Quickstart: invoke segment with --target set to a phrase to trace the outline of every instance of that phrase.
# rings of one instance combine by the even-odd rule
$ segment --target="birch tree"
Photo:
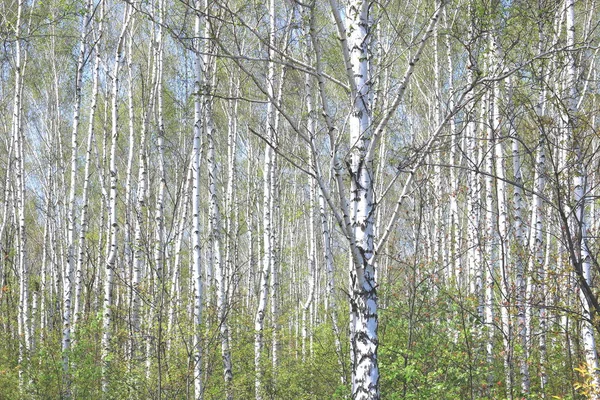
[[[263,171],[263,249],[262,270],[260,274],[260,285],[257,311],[255,316],[254,337],[255,395],[257,400],[263,399],[263,383],[261,361],[261,356],[263,345],[263,331],[269,285],[269,277],[271,269],[271,264],[274,260],[274,252],[271,232],[273,228],[272,209],[273,204],[271,200],[273,195],[272,169],[274,168],[274,152],[271,146],[265,144]],[[269,26],[268,69],[266,85],[269,99],[267,103],[266,122],[265,130],[268,140],[273,141],[276,133],[274,129],[275,113],[274,101],[275,95],[275,67],[273,58],[275,53],[275,0],[269,0]]]
[[[110,345],[111,335],[113,296],[113,285],[114,271],[116,267],[118,222],[117,221],[117,178],[116,147],[119,134],[118,115],[119,74],[123,55],[125,35],[132,15],[132,6],[127,6],[123,19],[122,28],[118,41],[112,71],[111,116],[111,132],[110,163],[109,169],[110,173],[110,187],[108,215],[109,227],[109,250],[106,261],[106,275],[104,285],[103,318],[102,353],[103,370],[102,377],[102,392],[107,393],[109,389],[108,376],[111,347]]]
[[[196,10],[194,30],[194,89],[195,93],[194,102],[194,114],[192,168],[193,173],[192,204],[193,268],[192,272],[193,316],[192,361],[194,373],[194,398],[198,400],[203,399],[202,370],[202,349],[201,345],[202,331],[201,327],[202,321],[202,294],[203,287],[201,257],[202,253],[201,242],[200,210],[201,182],[200,175],[202,119],[202,104],[201,89],[204,82],[203,78],[204,60],[202,54],[203,48],[201,38],[202,26],[204,22],[201,13],[202,5],[201,0],[196,0],[194,4]]]
[[[81,20],[81,33],[78,58],[76,67],[75,90],[75,97],[72,124],[71,144],[70,177],[67,217],[67,265],[64,272],[65,282],[63,296],[63,335],[62,340],[63,362],[63,368],[65,375],[65,392],[64,396],[68,399],[71,395],[69,371],[69,357],[68,353],[71,345],[72,318],[71,314],[72,308],[72,292],[75,269],[75,195],[78,161],[78,135],[81,104],[82,80],[82,76],[84,72],[84,58],[86,52],[90,10],[92,2],[88,2]]]

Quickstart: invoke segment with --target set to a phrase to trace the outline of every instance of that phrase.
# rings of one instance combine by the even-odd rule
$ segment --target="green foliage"
[[[399,292],[405,289],[401,286],[390,288],[390,292],[384,295],[389,302],[380,314],[380,345],[379,354],[382,397],[388,399],[410,399],[505,398],[506,392],[503,357],[503,344],[499,335],[495,335],[493,346],[493,360],[491,364],[487,360],[486,349],[489,327],[484,326],[472,312],[478,307],[475,297],[465,297],[458,291],[448,288],[435,294],[425,288],[432,287],[428,284],[413,291],[414,298],[400,296]],[[558,398],[572,398],[573,369],[569,363],[569,349],[565,348],[565,336],[552,325],[547,334],[547,361],[545,365],[548,382],[543,392]],[[539,379],[540,365],[532,360],[539,360],[538,347],[534,346],[530,355],[531,393],[527,398],[541,398],[542,390]],[[577,389],[582,395],[590,390],[590,378],[582,374]],[[514,337],[512,359],[516,360],[523,351]],[[518,366],[514,360],[512,366],[515,374],[514,396],[518,395]]]
[[[16,399],[18,391],[18,374],[21,367],[14,364],[14,357],[10,357],[4,350],[0,355],[0,393],[7,396],[6,400]]]
[[[600,389],[593,383],[593,379],[592,375],[598,371],[591,371],[590,367],[585,362],[579,366],[575,368],[579,379],[574,383],[574,387],[577,393],[588,399],[593,398],[597,398],[600,394]]]
[[[385,398],[396,399],[404,398],[408,399],[433,398],[447,399],[468,398],[481,378],[481,371],[476,370],[474,365],[477,361],[474,355],[474,349],[469,325],[461,325],[456,308],[442,304],[438,305],[424,297],[418,299],[419,307],[411,310],[410,303],[396,300],[382,314],[382,327],[380,356],[382,379],[382,394]]]

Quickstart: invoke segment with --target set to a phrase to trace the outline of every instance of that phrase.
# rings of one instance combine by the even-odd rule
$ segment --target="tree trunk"
[[[351,215],[352,231],[355,240],[350,275],[351,282],[350,305],[350,337],[352,384],[351,396],[353,400],[379,399],[379,373],[377,353],[378,341],[378,323],[377,310],[378,298],[375,277],[373,230],[374,221],[373,214],[374,189],[372,180],[373,172],[372,160],[365,158],[371,141],[372,129],[371,105],[372,101],[370,59],[370,37],[372,22],[369,15],[369,2],[362,0],[351,1],[346,11],[349,36],[350,61],[356,94],[348,124],[350,132]]]
[[[113,281],[117,255],[117,235],[118,231],[117,212],[117,173],[116,152],[119,129],[118,124],[118,107],[119,73],[123,52],[123,47],[125,36],[132,14],[132,7],[128,5],[123,20],[122,29],[118,41],[112,73],[112,82],[111,103],[112,107],[111,144],[109,160],[110,186],[108,211],[109,231],[108,249],[106,264],[104,288],[102,340],[101,344],[102,352],[101,356],[102,362],[102,391],[105,396],[109,394],[109,386],[108,375],[110,368],[111,339],[113,296]]]
[[[274,56],[275,36],[275,0],[270,0],[269,5],[269,57],[267,83],[269,101],[267,102],[266,130],[267,143],[265,147],[263,174],[263,245],[264,249],[258,303],[255,319],[254,355],[255,375],[255,395],[257,400],[261,400],[263,396],[263,373],[261,363],[261,356],[263,345],[263,332],[269,285],[269,278],[273,257],[272,228],[272,203],[271,198],[273,194],[272,173],[274,158],[274,152],[269,144],[275,140],[274,123],[275,119],[274,98],[275,76]]]
[[[203,400],[202,363],[202,349],[201,345],[202,335],[202,293],[201,236],[200,211],[201,177],[200,173],[202,120],[202,98],[201,91],[204,80],[203,75],[204,64],[202,54],[203,48],[201,38],[201,29],[204,21],[200,13],[196,13],[194,32],[195,39],[194,48],[195,52],[194,67],[195,71],[194,98],[193,157],[192,167],[193,173],[192,216],[193,268],[192,272],[193,288],[193,323],[192,356],[194,388],[194,399]],[[199,11],[202,5],[201,0],[195,0],[195,6]]]
[[[92,146],[94,142],[94,123],[97,105],[99,86],[99,74],[101,58],[98,46],[94,46],[95,50],[95,58],[93,70],[91,102],[89,110],[88,134],[84,164],[84,175],[80,221],[80,227],[78,247],[78,254],[75,275],[75,288],[73,320],[73,331],[76,340],[77,325],[81,317],[81,300],[84,262],[86,250],[86,234],[89,226],[88,221],[89,196],[90,178],[90,168],[92,152]],[[104,6],[102,5],[102,10],[95,37],[96,41],[102,34],[102,22],[104,18]]]
[[[90,10],[92,2],[88,0],[85,13],[81,19],[81,32],[79,54],[76,68],[75,91],[75,99],[72,123],[70,173],[70,180],[68,200],[67,221],[67,263],[64,274],[65,280],[65,284],[63,288],[63,330],[62,341],[64,384],[64,390],[63,394],[64,398],[71,398],[71,380],[69,368],[69,354],[71,345],[72,315],[72,292],[75,267],[75,196],[77,169],[78,134],[81,104],[81,94],[82,78],[84,71],[84,58],[87,45],[86,38],[88,30]]]

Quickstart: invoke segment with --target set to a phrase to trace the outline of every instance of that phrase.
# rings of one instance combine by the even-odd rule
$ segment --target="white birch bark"
[[[92,76],[92,86],[91,101],[89,111],[88,133],[84,163],[83,188],[81,197],[82,201],[80,219],[80,228],[78,246],[78,254],[75,275],[75,287],[73,319],[73,331],[76,340],[77,325],[81,316],[81,301],[84,259],[86,250],[86,236],[88,228],[89,189],[90,183],[90,168],[92,152],[92,145],[94,141],[94,123],[97,106],[98,93],[99,89],[99,76],[101,57],[98,46],[95,46],[95,58]],[[104,7],[102,1],[100,19],[95,37],[96,42],[101,37],[103,29]]]
[[[119,131],[118,120],[118,108],[119,72],[122,60],[125,35],[132,15],[132,6],[127,6],[123,19],[122,29],[118,41],[112,73],[111,106],[111,143],[109,159],[110,186],[108,212],[109,232],[108,244],[109,248],[106,260],[103,309],[103,322],[101,346],[102,352],[101,356],[102,362],[102,392],[106,395],[109,391],[108,373],[110,368],[111,339],[113,296],[113,281],[118,248],[117,239],[118,228],[117,215],[117,175],[116,150]]]
[[[49,268],[49,249],[50,225],[49,220],[50,222],[51,203],[49,198],[47,197],[45,211],[46,221],[44,227],[41,273],[40,292],[40,304],[39,308],[40,312],[39,317],[39,343],[41,344],[45,343],[47,320],[48,322],[47,310],[50,308],[48,303],[49,299],[47,292],[51,292],[49,282],[48,284]],[[47,176],[47,182],[50,178],[50,174],[48,171]]]
[[[535,298],[540,300],[539,318],[540,320],[540,353],[543,347],[541,343],[545,334],[544,329],[545,322],[544,319],[545,307],[542,299],[545,299],[544,243],[543,238],[543,205],[541,195],[544,189],[545,184],[544,167],[545,161],[544,140],[541,134],[536,154],[536,161],[534,181],[534,191],[532,199],[532,206],[529,240],[529,249],[531,254],[528,266],[529,273],[537,276],[536,282],[539,282],[535,291],[524,300],[530,302]],[[527,342],[533,333],[529,331],[532,325],[530,310],[524,309],[523,321],[519,320],[519,335],[525,334],[525,338],[521,337],[521,341]],[[528,309],[532,305],[526,305]],[[525,324],[524,328],[520,325]]]
[[[133,339],[132,309],[132,300],[134,295],[134,291],[138,289],[133,283],[134,267],[134,250],[132,244],[132,231],[134,223],[133,216],[135,207],[132,203],[133,190],[132,186],[133,176],[133,164],[135,151],[135,115],[134,102],[133,51],[133,33],[128,34],[127,49],[127,78],[128,94],[129,138],[125,184],[125,211],[124,234],[124,260],[125,270],[127,275],[125,279],[128,283],[126,292],[130,316],[129,321],[130,339],[128,345],[129,347],[127,353],[130,359],[133,360],[133,347],[135,343]],[[131,22],[133,32],[136,23],[134,15]]]
[[[270,182],[271,187],[270,206],[271,226],[271,239],[270,282],[270,300],[272,344],[271,351],[271,362],[273,371],[277,371],[279,362],[279,293],[279,288],[280,284],[278,256],[279,252],[280,241],[278,237],[278,232],[283,233],[281,229],[280,210],[279,178],[277,156],[277,145],[279,132],[280,113],[275,112],[273,116],[273,123],[271,141],[271,145],[274,146],[270,171],[271,175]],[[277,109],[281,108],[285,76],[285,68],[282,68],[279,77],[277,97],[276,96],[274,107]],[[276,388],[276,379],[274,379],[273,384]]]
[[[246,202],[246,211],[245,213],[247,222],[248,242],[248,264],[246,306],[247,309],[254,308],[253,301],[256,297],[255,292],[256,284],[255,286],[256,275],[255,236],[254,232],[255,228],[254,215],[255,215],[254,206],[256,196],[255,191],[254,182],[251,178],[254,170],[253,153],[253,148],[250,139],[250,135],[247,138],[247,147],[248,157],[246,173],[248,179],[247,183]]]
[[[524,207],[522,188],[523,183],[520,154],[520,144],[515,124],[515,113],[513,97],[512,77],[508,77],[506,82],[508,99],[508,136],[510,137],[513,163],[513,180],[515,184],[513,188],[513,228],[515,241],[514,262],[516,274],[516,279],[517,335],[522,349],[518,357],[521,382],[521,394],[528,394],[530,390],[530,381],[528,361],[529,353],[528,330],[527,317],[530,313],[531,306],[528,288],[530,284],[526,285],[526,280],[530,283],[530,278],[525,278],[525,263],[523,259],[523,255],[526,248],[526,238],[523,223],[522,211]]]
[[[201,244],[200,205],[201,183],[200,166],[202,122],[202,98],[201,94],[203,79],[204,60],[202,54],[203,48],[201,38],[202,27],[204,23],[204,19],[198,11],[195,18],[194,35],[194,45],[195,55],[194,64],[195,80],[193,143],[193,161],[192,165],[193,177],[192,212],[193,268],[192,272],[193,288],[193,320],[194,326],[192,344],[192,354],[194,370],[194,399],[199,400],[203,399],[202,364],[202,349],[201,345],[202,335],[202,285]],[[202,6],[201,0],[195,0],[195,6],[199,11]]]
[[[481,177],[479,173],[480,162],[478,151],[479,143],[475,112],[477,107],[473,103],[473,96],[469,95],[467,100],[470,105],[467,112],[466,135],[466,157],[470,167],[467,178],[468,187],[467,200],[467,212],[468,216],[467,223],[467,272],[470,292],[475,294],[478,300],[478,308],[477,313],[480,320],[484,322],[484,305],[485,301],[484,278],[484,268],[482,256],[482,241],[479,233],[481,225]],[[474,72],[478,69],[475,57],[469,57],[468,74],[469,83],[473,85],[476,78]],[[475,24],[471,21],[468,28],[468,34],[469,42],[473,40]],[[472,11],[472,4],[469,2],[469,16]]]
[[[316,199],[314,186],[311,181],[309,190],[310,194],[309,206],[307,208],[309,214],[305,221],[308,226],[306,229],[308,246],[307,247],[308,274],[307,279],[307,288],[306,297],[302,307],[302,361],[305,362],[307,353],[306,344],[307,339],[312,338],[312,324],[307,323],[307,315],[310,311],[314,301],[315,294],[316,272],[316,247],[315,226],[314,207],[316,207]]]
[[[591,260],[587,242],[589,239],[587,233],[587,210],[585,209],[587,201],[586,197],[586,173],[583,165],[579,165],[577,173],[574,179],[574,194],[576,205],[577,221],[580,226],[578,228],[581,242],[580,254],[581,274],[587,284],[591,285]],[[584,353],[586,362],[592,381],[591,398],[596,399],[600,398],[600,378],[598,369],[599,365],[594,330],[591,321],[591,317],[590,306],[583,290],[579,290],[583,316],[581,331],[583,339]]]
[[[74,109],[72,122],[71,145],[70,176],[67,217],[67,263],[64,273],[64,278],[65,284],[63,288],[63,325],[62,342],[64,383],[64,390],[63,395],[66,399],[71,397],[71,387],[69,365],[69,353],[71,345],[72,315],[72,292],[76,261],[75,258],[75,196],[78,160],[78,137],[81,103],[82,80],[84,71],[84,58],[87,45],[86,38],[90,21],[89,17],[91,8],[92,2],[88,0],[85,12],[81,19],[81,34],[78,58],[76,68]]]
[[[466,280],[463,272],[461,258],[459,242],[460,230],[460,223],[458,209],[458,194],[459,180],[454,166],[458,164],[459,136],[456,127],[455,117],[453,116],[449,119],[450,147],[450,159],[451,165],[449,173],[451,191],[450,196],[449,225],[449,266],[458,286],[462,285]],[[452,110],[455,106],[454,91],[454,73],[452,55],[452,48],[449,33],[445,37],[445,43],[447,55],[448,97],[448,109]],[[449,31],[451,27],[447,11],[444,7],[443,12],[446,28]]]
[[[238,97],[240,93],[240,77],[231,75],[230,84],[230,94],[231,100],[228,101],[228,106],[226,110],[228,119],[227,154],[227,178],[226,197],[225,201],[226,207],[226,247],[225,266],[228,289],[228,293],[227,297],[228,307],[231,307],[234,294],[238,287],[239,283],[239,272],[236,268],[238,241],[238,209],[235,205],[236,197],[237,161],[236,163],[237,153],[238,127]]]
[[[444,255],[444,244],[446,233],[446,226],[443,213],[443,202],[444,192],[442,186],[441,157],[441,149],[430,155],[433,166],[433,182],[432,203],[434,207],[433,213],[434,217],[432,232],[434,236],[433,250],[434,278],[433,286],[434,294],[437,290],[437,283],[441,278],[450,276]],[[441,83],[439,53],[439,27],[436,23],[433,34],[434,60],[433,68],[434,74],[433,124],[432,122],[430,129],[436,129],[441,119],[441,109],[442,105],[441,92]],[[439,6],[439,0],[434,1],[437,9]]]
[[[485,165],[485,254],[486,269],[485,274],[485,300],[484,313],[485,323],[488,330],[488,336],[486,344],[487,362],[490,367],[493,363],[494,357],[493,343],[495,326],[493,306],[494,300],[494,288],[497,277],[496,264],[497,263],[496,234],[494,227],[493,184],[493,176],[494,154],[495,150],[493,133],[491,129],[487,129],[486,149],[484,153]],[[486,94],[481,106],[481,127],[485,128],[484,121],[486,121],[488,113],[489,94]],[[485,133],[485,129],[480,130]],[[491,374],[489,379],[492,379]]]
[[[263,339],[264,319],[266,310],[273,249],[272,236],[272,204],[271,197],[273,196],[272,173],[274,154],[273,150],[268,143],[265,147],[263,174],[263,245],[264,249],[259,291],[258,305],[255,317],[254,354],[255,378],[255,398],[259,400],[263,399],[263,374],[261,364],[261,356],[263,345]],[[274,98],[275,74],[274,58],[275,34],[275,0],[269,0],[269,46],[267,82],[266,83],[269,100],[267,104],[266,131],[267,140],[273,141],[276,133],[274,131],[275,111],[273,102]]]
[[[171,298],[171,302],[169,312],[167,330],[170,338],[175,337],[174,326],[177,316],[180,312],[181,308],[181,296],[182,286],[180,282],[181,276],[181,256],[185,232],[188,221],[188,216],[190,200],[190,188],[192,181],[193,167],[192,163],[195,154],[192,154],[183,186],[182,190],[183,198],[181,206],[181,212],[176,234],[173,264],[171,270],[171,283],[169,293]],[[171,339],[167,344],[169,350],[173,339]]]
[[[153,44],[154,54],[154,67],[156,79],[154,90],[155,94],[156,135],[156,150],[158,161],[156,200],[154,208],[154,219],[153,262],[154,272],[152,276],[151,291],[154,295],[154,316],[149,312],[149,320],[148,332],[154,332],[146,343],[146,376],[151,377],[151,368],[154,360],[157,364],[157,389],[160,398],[162,374],[162,352],[160,348],[163,340],[163,325],[162,321],[164,305],[166,265],[165,254],[165,230],[164,211],[166,178],[164,149],[165,131],[163,113],[163,68],[164,46],[163,28],[164,20],[164,4],[162,0],[158,0],[152,7],[152,17],[155,21],[154,30],[155,39]]]
[[[17,221],[17,233],[16,248],[18,256],[18,262],[17,267],[19,283],[19,293],[18,328],[19,346],[18,362],[21,366],[28,356],[30,337],[29,326],[28,285],[29,275],[25,246],[26,232],[25,207],[25,190],[24,149],[24,139],[22,123],[22,106],[23,84],[26,56],[22,54],[22,47],[21,28],[23,12],[25,1],[18,1],[17,16],[15,28],[15,78],[11,129],[14,152],[14,156],[16,192],[14,196],[14,216]],[[19,371],[19,391],[24,391],[24,375],[22,367]]]
[[[231,384],[233,378],[229,342],[229,329],[227,321],[227,281],[226,270],[223,265],[221,248],[222,246],[220,202],[217,186],[218,167],[215,157],[215,129],[212,117],[212,96],[209,92],[205,101],[205,113],[204,117],[205,123],[206,135],[208,142],[208,167],[210,206],[210,217],[212,221],[212,238],[214,269],[216,277],[217,289],[217,307],[219,330],[219,338],[221,346],[221,353],[223,364],[223,375],[226,386],[226,399],[233,399],[233,394]]]
[[[140,133],[140,142],[138,152],[138,170],[135,215],[135,229],[134,238],[135,248],[133,255],[130,308],[131,306],[131,330],[130,361],[133,362],[139,357],[138,348],[141,345],[137,342],[142,338],[141,309],[141,302],[142,280],[144,275],[147,255],[145,251],[146,239],[143,234],[145,222],[150,219],[147,201],[149,188],[148,181],[147,140],[147,133],[149,128],[150,120],[156,99],[157,84],[157,69],[153,63],[155,57],[151,50],[153,46],[153,38],[148,45],[148,67],[151,78],[151,88],[146,108],[143,112],[143,120]]]
[[[534,191],[532,195],[530,231],[529,236],[529,248],[531,255],[529,259],[528,268],[530,275],[537,276],[536,290],[529,297],[530,302],[537,298],[539,305],[539,348],[540,353],[539,366],[540,385],[543,396],[547,381],[546,368],[545,364],[546,354],[546,270],[549,259],[548,251],[544,255],[544,241],[543,237],[544,221],[542,196],[545,186],[545,142],[546,130],[545,126],[546,102],[546,91],[541,84],[538,90],[538,100],[535,105],[535,111],[539,126],[539,137],[536,152],[534,175]],[[532,337],[531,304],[526,310],[525,325],[527,339]],[[543,35],[540,31],[538,53],[543,51]],[[545,75],[542,68],[539,81],[543,82]]]
[[[505,160],[502,140],[500,140],[501,133],[500,132],[501,127],[500,122],[501,117],[499,111],[501,94],[498,82],[495,82],[493,92],[493,97],[491,101],[491,134],[494,138],[495,153],[496,183],[498,218],[500,279],[501,289],[500,306],[504,348],[504,363],[506,379],[506,392],[508,398],[512,399],[513,378],[512,367],[512,325],[509,310],[512,300],[510,276],[509,266],[511,261],[510,259],[508,229],[508,208],[506,202],[506,193]],[[493,49],[497,46],[494,42]]]
[[[371,106],[372,102],[370,57],[370,38],[372,23],[369,14],[369,2],[362,0],[351,1],[346,10],[349,38],[350,66],[352,67],[353,85],[356,89],[348,124],[350,133],[351,212],[352,232],[359,257],[354,259],[351,268],[351,298],[350,331],[352,383],[351,395],[354,400],[371,399],[379,399],[379,372],[377,355],[378,335],[377,305],[378,299],[375,278],[373,231],[373,172],[372,159],[366,158],[372,135],[372,123]]]

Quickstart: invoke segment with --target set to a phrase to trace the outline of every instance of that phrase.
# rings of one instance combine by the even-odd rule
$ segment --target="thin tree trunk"
[[[500,104],[501,94],[499,83],[495,82],[493,90],[493,96],[491,100],[491,134],[494,138],[495,154],[495,164],[498,218],[499,250],[501,293],[501,302],[500,306],[504,348],[504,363],[506,378],[507,398],[512,399],[513,378],[512,367],[512,325],[509,310],[512,300],[509,265],[511,265],[509,246],[508,227],[508,209],[506,204],[505,161],[503,146],[500,131],[501,127]],[[490,65],[495,66],[499,59],[499,49],[495,37],[491,34],[490,38],[494,56]]]
[[[508,77],[507,81],[508,109],[507,107],[508,119],[508,135],[511,140],[511,144],[513,164],[513,180],[515,183],[513,190],[513,197],[512,201],[513,209],[513,228],[515,241],[514,258],[514,262],[516,274],[516,280],[517,334],[522,351],[518,353],[518,361],[520,370],[521,384],[521,390],[522,394],[528,394],[530,390],[530,382],[528,360],[529,355],[528,332],[527,316],[530,312],[530,301],[527,288],[526,281],[530,282],[529,278],[525,278],[525,263],[523,259],[526,246],[526,241],[525,230],[523,226],[523,221],[522,210],[524,206],[523,201],[522,187],[523,183],[521,167],[520,150],[519,140],[515,124],[515,113],[513,99],[512,77]]]
[[[263,332],[269,285],[269,278],[273,256],[273,247],[271,231],[273,229],[272,222],[272,203],[271,199],[273,195],[272,174],[274,155],[273,149],[268,143],[265,147],[263,175],[263,244],[264,250],[257,311],[255,317],[254,359],[255,371],[255,398],[259,400],[263,398],[263,375],[261,363],[261,356],[263,345]],[[269,57],[267,83],[269,101],[267,105],[266,134],[268,142],[274,141],[275,135],[274,129],[275,113],[273,101],[274,97],[275,75],[274,57],[275,35],[275,0],[269,0]]]
[[[132,203],[133,190],[132,186],[133,174],[133,167],[135,144],[135,120],[134,97],[133,60],[133,34],[128,34],[127,49],[127,59],[126,57],[127,68],[129,133],[127,163],[125,186],[125,209],[124,244],[124,262],[125,270],[127,275],[125,279],[128,282],[126,294],[128,302],[129,312],[129,322],[130,336],[133,337],[132,320],[132,300],[134,296],[134,291],[138,289],[133,283],[134,267],[134,246],[132,246],[132,232],[135,219],[133,210],[137,210]],[[133,348],[134,342],[131,338],[128,343],[129,367],[131,371],[133,355]],[[132,30],[135,25],[135,15],[131,20]]]
[[[219,331],[219,338],[221,346],[221,353],[223,364],[223,375],[226,386],[226,399],[233,399],[231,383],[233,378],[232,371],[231,358],[229,346],[229,336],[227,320],[227,283],[226,270],[223,265],[221,251],[222,243],[221,226],[220,203],[219,195],[217,187],[217,177],[218,173],[217,162],[215,158],[215,128],[212,119],[212,98],[209,92],[205,102],[205,113],[204,117],[206,130],[206,135],[208,142],[208,160],[209,182],[210,208],[210,217],[212,220],[212,234],[213,255],[217,287],[217,307]]]
[[[228,307],[232,307],[233,298],[239,284],[239,272],[236,267],[238,242],[238,208],[235,204],[236,198],[237,160],[237,151],[238,129],[237,121],[238,119],[238,102],[237,97],[240,93],[240,77],[231,75],[230,84],[230,96],[233,99],[228,101],[227,106],[228,127],[227,150],[227,166],[226,209],[226,248],[225,265],[228,289],[228,293],[227,297]]]
[[[488,336],[486,346],[487,362],[490,367],[493,365],[494,357],[493,343],[495,326],[493,306],[494,300],[494,287],[497,276],[496,266],[497,260],[496,237],[496,233],[494,229],[493,198],[493,173],[494,153],[495,149],[493,133],[491,129],[487,129],[487,142],[484,154],[485,164],[485,252],[486,255],[485,300],[484,312],[485,324],[488,330]],[[484,122],[488,112],[489,94],[486,94],[485,98],[481,106],[481,131],[485,133],[485,127]],[[488,380],[488,386],[491,386],[493,378],[491,373]]]
[[[280,114],[276,112],[273,117],[272,136],[272,140],[271,145],[275,147],[272,154],[271,172],[270,186],[271,184],[270,209],[271,223],[272,227],[270,232],[271,238],[270,285],[271,334],[272,334],[271,362],[274,376],[276,377],[279,361],[279,298],[279,289],[280,283],[278,258],[280,242],[278,238],[278,232],[281,232],[281,222],[279,218],[280,214],[279,180],[277,156],[277,137],[279,133]],[[280,75],[277,96],[274,104],[275,108],[280,108],[282,103],[283,92],[286,68],[282,68]],[[273,390],[277,390],[277,379],[272,380]]]
[[[316,251],[315,222],[314,212],[316,207],[316,199],[314,185],[310,181],[310,199],[308,209],[308,216],[305,222],[309,225],[306,228],[308,246],[307,247],[308,274],[307,279],[307,291],[305,300],[302,307],[302,361],[305,362],[307,353],[306,346],[307,338],[312,337],[312,324],[309,328],[307,321],[307,315],[310,311],[312,305],[314,301],[316,277]]]
[[[113,279],[116,266],[117,250],[118,246],[117,241],[118,226],[117,217],[117,173],[116,152],[119,129],[118,124],[118,106],[119,72],[122,58],[125,35],[132,15],[132,7],[128,5],[124,16],[122,29],[118,41],[112,75],[111,107],[112,111],[111,144],[109,160],[110,188],[108,213],[109,227],[109,238],[108,242],[109,248],[106,261],[106,273],[104,285],[103,318],[102,339],[101,344],[102,352],[101,356],[102,362],[102,392],[106,397],[109,392],[109,386],[108,375],[110,368],[112,317],[113,297]]]
[[[95,58],[93,70],[91,102],[89,110],[88,134],[84,165],[83,191],[81,196],[82,200],[80,223],[80,232],[78,244],[78,255],[75,276],[75,290],[74,303],[73,334],[77,340],[77,326],[81,317],[81,299],[83,275],[83,268],[86,249],[86,235],[88,228],[88,217],[91,155],[92,151],[92,145],[94,141],[94,122],[97,105],[99,82],[99,74],[101,58],[98,46],[95,46]],[[104,17],[104,4],[102,1],[101,10],[101,14],[95,39],[98,40],[102,34],[102,24]]]
[[[182,287],[180,282],[181,276],[181,256],[184,236],[186,231],[189,204],[190,202],[190,184],[192,183],[193,169],[193,163],[194,153],[191,158],[182,190],[183,198],[181,205],[182,209],[179,219],[179,223],[176,234],[173,265],[171,271],[171,286],[169,292],[171,300],[168,321],[168,326],[167,331],[171,340],[166,344],[169,352],[173,339],[175,335],[174,326],[180,312],[181,306],[181,294]]]
[[[14,215],[17,220],[17,242],[19,289],[19,300],[18,325],[19,347],[18,364],[23,365],[28,356],[30,339],[29,324],[28,288],[29,274],[25,247],[26,231],[25,208],[25,195],[24,145],[24,139],[22,123],[22,106],[23,84],[26,56],[22,54],[21,29],[24,1],[18,1],[15,31],[16,42],[15,47],[15,77],[12,120],[12,137],[14,152],[15,178],[16,182],[15,209]],[[23,368],[19,368],[19,391],[24,392],[24,379]]]
[[[450,264],[451,270],[459,287],[466,281],[462,266],[459,242],[460,242],[460,223],[458,209],[458,194],[459,181],[454,166],[458,164],[457,154],[459,153],[459,136],[456,127],[455,117],[451,117],[449,121],[450,129],[450,160],[451,164],[450,171],[450,184],[451,188],[450,199],[449,222],[449,231],[450,245],[449,243]],[[455,106],[454,93],[454,86],[452,54],[452,50],[449,33],[447,34],[445,43],[447,54],[448,97],[448,109],[452,110]],[[446,27],[448,30],[452,27],[445,7],[443,11]]]
[[[203,48],[201,38],[201,31],[204,20],[198,12],[195,17],[194,38],[195,58],[194,62],[195,74],[194,96],[193,161],[192,166],[193,176],[192,214],[193,264],[192,276],[193,284],[193,320],[192,359],[194,375],[194,399],[203,400],[202,363],[202,350],[201,346],[202,334],[202,279],[201,250],[200,189],[201,181],[200,168],[202,121],[202,102],[201,89],[204,81],[203,76],[204,63],[202,53]],[[195,0],[195,8],[201,10],[201,0]]]
[[[72,315],[72,292],[75,267],[75,197],[77,170],[79,121],[80,119],[82,79],[84,71],[84,58],[87,45],[86,40],[90,18],[89,18],[92,2],[88,0],[85,13],[81,19],[81,28],[80,47],[76,69],[75,90],[75,98],[72,125],[71,144],[70,177],[67,217],[67,263],[64,274],[65,280],[65,284],[63,288],[63,324],[62,347],[63,357],[62,364],[64,377],[63,382],[64,387],[63,398],[71,398],[71,380],[69,368],[69,354],[71,345]]]

